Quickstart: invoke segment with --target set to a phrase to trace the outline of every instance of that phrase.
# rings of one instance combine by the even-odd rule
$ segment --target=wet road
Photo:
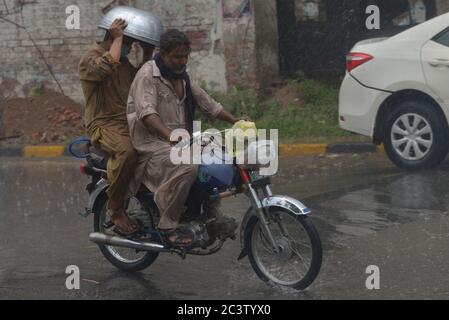
[[[295,157],[281,159],[281,170],[274,182],[276,193],[289,195],[300,199],[313,209],[312,218],[322,238],[324,248],[323,267],[318,279],[306,292],[300,292],[269,287],[258,279],[247,260],[237,261],[239,242],[227,242],[221,252],[214,256],[204,257],[189,257],[184,262],[174,255],[161,255],[149,269],[134,275],[118,271],[104,259],[96,246],[87,240],[92,228],[92,218],[83,218],[76,213],[86,204],[87,194],[84,190],[89,178],[80,175],[78,168],[80,162],[67,159],[49,161],[0,158],[0,299],[248,299],[351,299],[370,298],[445,299],[449,297],[449,254],[447,249],[449,242],[449,163],[436,170],[418,173],[407,173],[393,167],[383,154],[361,156]],[[243,196],[223,201],[224,212],[240,219],[248,207],[247,199]],[[70,291],[65,288],[66,269],[69,265],[79,266],[81,274],[81,289]],[[364,286],[368,275],[364,272],[370,264],[380,268],[380,290],[369,290]]]

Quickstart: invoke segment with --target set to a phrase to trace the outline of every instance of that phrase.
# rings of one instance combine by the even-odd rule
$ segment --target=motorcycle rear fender
[[[286,196],[269,196],[271,197],[264,198],[261,202],[263,208],[277,208],[281,209],[286,210],[294,214],[300,216],[309,215],[312,211],[299,201],[293,198]],[[251,206],[248,210],[242,221],[240,233],[240,238],[242,250],[238,258],[239,261],[248,255],[248,245],[247,240],[249,236],[248,232],[249,226],[257,222],[258,218],[255,210]]]
[[[109,184],[106,179],[101,179],[96,185],[94,191],[89,195],[88,204],[86,208],[86,213],[85,217],[89,216],[92,213],[98,202],[101,198],[101,196],[106,194],[106,191],[109,186]]]

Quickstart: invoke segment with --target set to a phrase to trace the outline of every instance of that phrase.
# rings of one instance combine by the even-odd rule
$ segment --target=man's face
[[[167,53],[161,52],[161,56],[166,66],[171,69],[174,73],[178,74],[182,74],[186,69],[189,57],[191,51],[189,47],[185,46],[181,46],[172,50],[171,52]]]

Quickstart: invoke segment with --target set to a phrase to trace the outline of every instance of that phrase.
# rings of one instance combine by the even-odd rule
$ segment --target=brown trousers
[[[92,133],[91,138],[94,146],[98,147],[109,154],[109,158],[107,168],[108,180],[110,185],[107,191],[109,200],[108,205],[108,210],[115,212],[125,209],[124,205],[128,190],[129,185],[134,173],[135,168],[137,164],[138,156],[132,145],[129,135],[127,127],[121,124],[117,124],[116,126],[112,126],[98,128]]]

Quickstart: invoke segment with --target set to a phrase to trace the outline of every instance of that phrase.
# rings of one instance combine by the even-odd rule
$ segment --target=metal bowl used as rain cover
[[[160,43],[160,36],[164,31],[163,25],[160,19],[152,13],[132,7],[124,6],[119,6],[108,11],[102,19],[98,27],[102,29],[108,30],[112,24],[114,20],[121,18],[126,21],[128,25],[124,31],[124,35],[132,38],[158,47]]]

